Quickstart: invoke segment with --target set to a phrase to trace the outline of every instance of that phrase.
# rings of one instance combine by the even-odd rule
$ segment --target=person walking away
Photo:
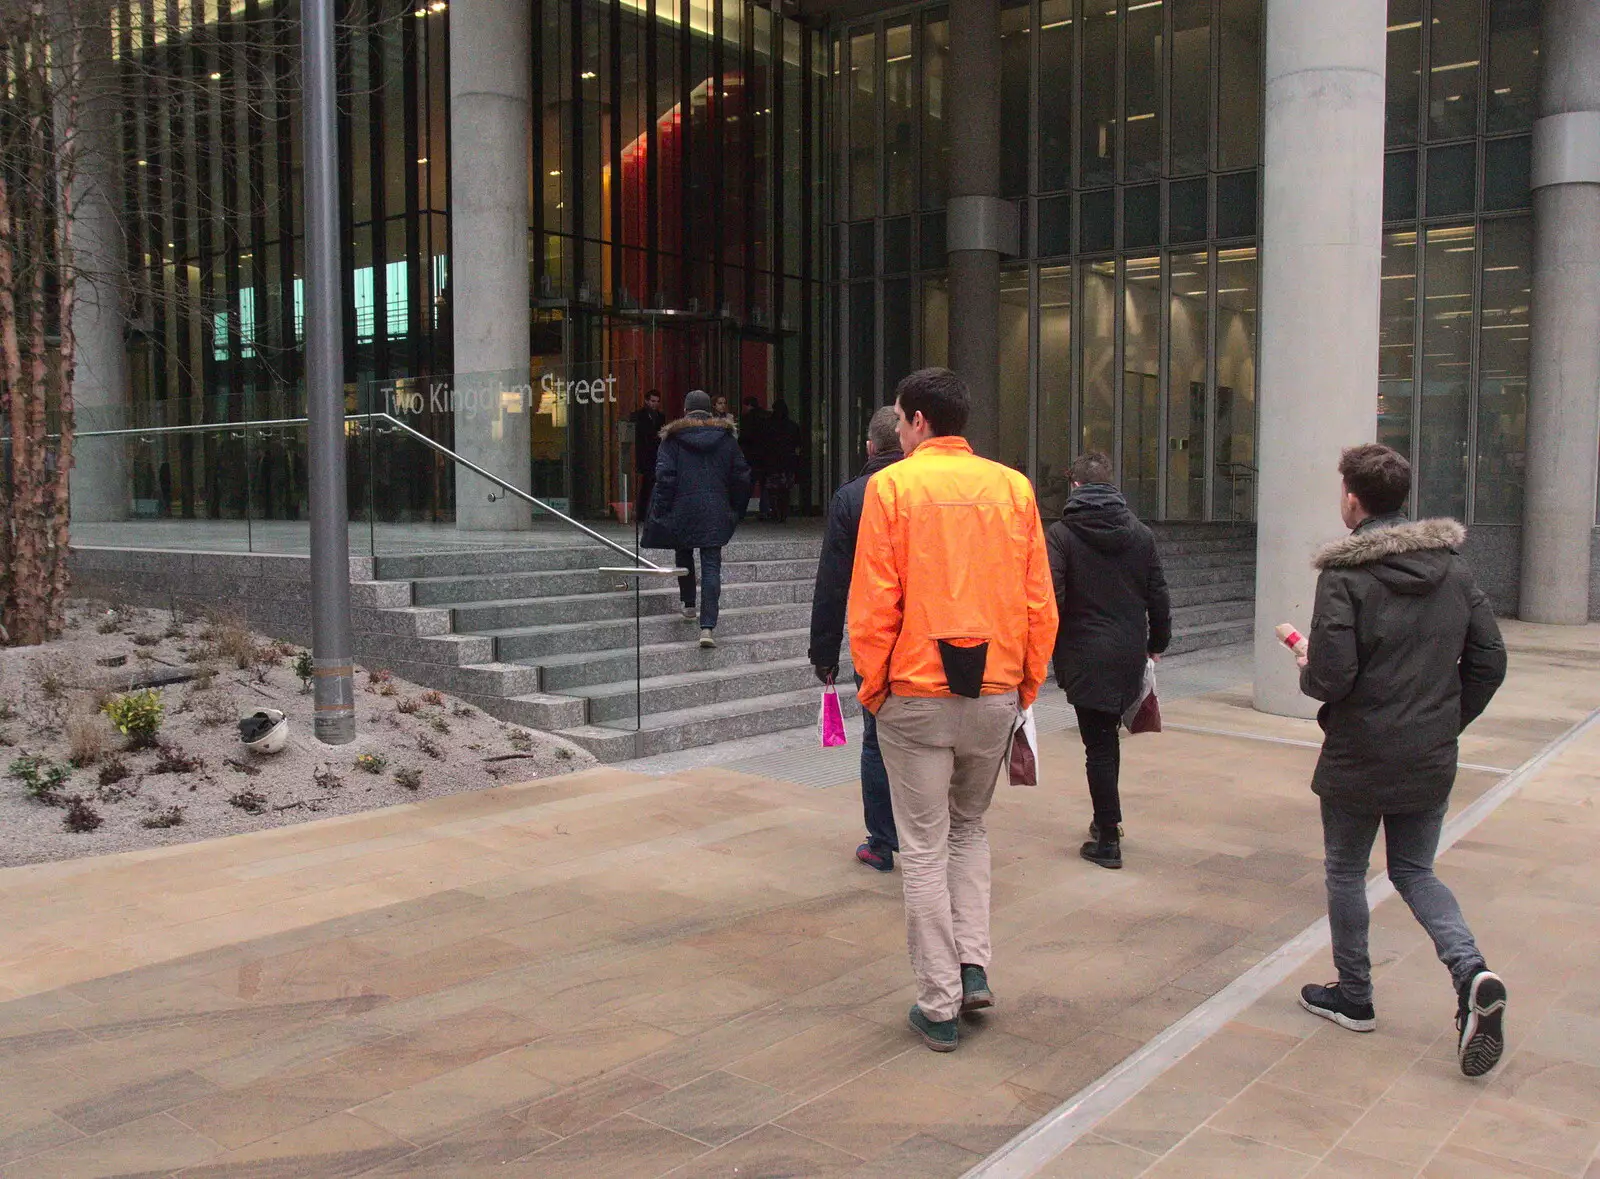
[[[870,478],[902,458],[894,407],[886,406],[877,410],[870,421],[866,446],[867,462],[860,474],[839,488],[830,502],[812,602],[808,657],[821,683],[832,683],[838,674],[845,619],[863,503]],[[891,871],[898,846],[889,783],[879,745],[875,717],[863,711],[863,737],[860,756],[860,773],[867,838],[856,850],[856,860],[881,872]]]
[[[1047,529],[1046,542],[1060,624],[1053,655],[1057,680],[1077,714],[1093,811],[1088,841],[1079,848],[1081,857],[1104,868],[1121,869],[1120,724],[1122,716],[1139,701],[1147,658],[1163,654],[1171,640],[1170,596],[1151,530],[1134,516],[1115,484],[1111,459],[1092,451],[1076,458],[1070,466],[1071,492],[1061,518]]]
[[[660,432],[667,422],[661,408],[661,395],[658,389],[650,389],[645,395],[644,404],[629,417],[633,428],[634,448],[634,467],[638,485],[635,498],[634,519],[642,524],[648,517],[651,492],[655,478],[656,465],[660,444]]]
[[[780,398],[774,404],[767,425],[767,478],[763,485],[764,499],[763,514],[780,523],[787,522],[790,506],[790,490],[797,481],[801,458],[802,435],[799,425],[790,418],[786,402]]]
[[[1458,735],[1484,711],[1506,675],[1506,652],[1490,604],[1459,555],[1466,529],[1451,519],[1408,521],[1403,514],[1413,479],[1408,460],[1385,446],[1370,444],[1345,450],[1338,468],[1343,480],[1341,515],[1351,535],[1322,549],[1315,562],[1319,572],[1308,650],[1301,660],[1301,690],[1322,704],[1318,719],[1326,736],[1311,785],[1321,802],[1329,915],[1336,982],[1302,988],[1301,1006],[1351,1031],[1371,1032],[1376,1025],[1368,946],[1369,912],[1365,885],[1370,851],[1381,824],[1385,834],[1389,877],[1431,939],[1457,990],[1457,1053],[1461,1072],[1474,1078],[1490,1071],[1503,1054],[1507,987],[1487,966],[1453,894],[1435,875],[1434,862],[1459,758]]]
[[[938,368],[916,371],[899,384],[896,403],[898,431],[905,458],[872,476],[866,487],[847,615],[852,655],[864,708],[875,715],[900,846],[909,951],[919,995],[908,1022],[932,1050],[951,1051],[958,1047],[958,1013],[990,1007],[990,855],[985,819],[1021,710],[1032,704],[1043,681],[1057,625],[1043,532],[1032,487],[1023,474],[975,455],[962,435],[971,408],[967,387],[955,373]]]
[[[721,585],[722,548],[730,541],[750,491],[750,471],[733,436],[732,422],[710,416],[711,399],[699,389],[685,397],[685,417],[663,427],[649,520],[642,543],[647,547],[674,549],[676,564],[687,571],[678,584],[685,619],[696,619],[695,549],[700,553],[699,619],[701,648],[714,649]]]
[[[754,397],[748,397],[744,400],[738,428],[738,443],[752,474],[753,485],[761,487],[763,499],[761,505],[763,519],[765,515],[765,486],[767,474],[766,455],[767,457],[769,415]]]

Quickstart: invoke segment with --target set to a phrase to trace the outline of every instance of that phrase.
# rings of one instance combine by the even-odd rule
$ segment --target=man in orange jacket
[[[910,1024],[936,1052],[956,1049],[959,1013],[994,1006],[986,972],[990,956],[990,856],[985,819],[1020,711],[1033,703],[1045,675],[1057,628],[1057,612],[1041,522],[1032,487],[1023,474],[975,455],[962,435],[971,409],[968,391],[959,377],[946,369],[924,369],[899,383],[896,406],[904,460],[875,474],[866,488],[847,617],[862,706],[875,714],[901,849],[909,951],[918,986],[918,1003],[910,1010]]]

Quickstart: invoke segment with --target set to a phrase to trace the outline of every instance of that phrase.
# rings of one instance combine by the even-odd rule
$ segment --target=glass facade
[[[696,386],[739,403],[785,400],[809,441],[800,494],[806,504],[824,492],[825,423],[816,382],[821,220],[812,214],[820,187],[826,63],[815,33],[746,0],[530,0],[532,36],[528,230],[530,374],[613,375],[616,398],[585,414],[535,402],[531,445],[534,491],[592,517],[616,514],[629,464],[619,429],[650,387],[662,390],[668,413]],[[115,47],[130,100],[123,123],[137,316],[130,347],[137,420],[173,423],[290,417],[300,411],[304,309],[298,6],[289,0],[206,0],[179,8],[122,0],[113,6]],[[445,0],[345,0],[339,6],[340,154],[346,377],[352,396],[375,383],[386,398],[452,379],[449,153],[449,7]],[[231,463],[208,435],[177,462],[162,461],[164,514],[226,517],[241,491],[229,487]],[[453,510],[452,479],[399,480],[390,510],[447,519]],[[449,407],[424,396],[419,427],[448,446],[454,434]],[[908,155],[888,165],[902,193],[915,188]]]
[[[1144,516],[1195,520],[1248,518],[1253,511],[1255,413],[1257,173],[1260,150],[1261,0],[1001,0],[1001,195],[1022,202],[1024,253],[1002,269],[1000,319],[1000,458],[1035,478],[1048,513],[1060,509],[1067,491],[1062,469],[1074,454],[1090,448],[1111,454],[1130,498]],[[850,77],[834,94],[850,115],[834,124],[849,190],[831,194],[830,234],[845,261],[831,300],[830,388],[844,407],[844,447],[853,449],[871,411],[910,369],[948,356],[944,241],[948,164],[945,80],[950,69],[947,9],[931,6],[853,23],[836,31],[834,52],[849,59]],[[879,201],[892,128],[923,158],[912,217]],[[858,71],[892,69],[908,77],[919,118],[910,121],[868,101]],[[864,260],[897,234],[918,239],[904,254],[913,273],[870,269]]]
[[[740,402],[786,400],[808,443],[798,507],[815,509],[857,457],[868,417],[909,370],[949,358],[945,233],[950,171],[949,107],[956,94],[948,9],[928,3],[843,20],[821,33],[751,0],[530,0],[529,374],[614,375],[617,398],[578,414],[563,404],[534,404],[530,454],[536,491],[592,518],[618,514],[630,472],[626,420],[649,387],[662,389],[670,413],[695,386]],[[1048,512],[1065,500],[1064,465],[1086,448],[1108,452],[1141,515],[1189,522],[1251,519],[1255,500],[1264,0],[1000,0],[1000,191],[1022,209],[1022,247],[1000,276],[1000,458],[1034,477]],[[1390,0],[1378,433],[1416,462],[1416,509],[1497,524],[1520,519],[1532,249],[1529,180],[1539,41],[1538,0]],[[304,326],[297,9],[292,0],[200,0],[180,8],[117,0],[114,32],[130,95],[122,123],[136,312],[130,343],[136,402],[168,424],[291,416],[298,411]],[[408,391],[452,379],[448,0],[343,0],[339,61],[347,382]],[[205,435],[146,478],[176,515],[226,515],[238,496],[226,434]],[[452,479],[397,479],[385,510],[431,520],[452,515]],[[286,447],[267,486],[299,487],[305,466]],[[448,445],[453,416],[424,397],[423,429]]]
[[[1034,478],[1048,514],[1066,498],[1065,464],[1085,449],[1108,452],[1134,509],[1151,519],[1231,521],[1252,518],[1255,502],[1262,54],[1265,24],[1263,0],[1002,0],[1000,195],[1022,202],[1023,252],[1002,271],[999,457]],[[1414,458],[1419,511],[1508,524],[1519,519],[1527,370],[1527,292],[1531,259],[1529,140],[1537,77],[1537,0],[1390,0],[1378,436]],[[846,406],[846,444],[908,369],[949,355],[943,240],[948,150],[943,88],[950,66],[946,9],[933,6],[853,23],[837,31],[834,51],[850,58],[849,117],[836,125],[851,192],[829,203],[830,231],[850,266],[829,307],[838,342],[829,385]],[[923,163],[912,222],[901,190],[892,209],[879,202],[882,171],[913,131]],[[856,74],[873,71],[908,80],[921,120],[871,101]],[[874,272],[865,261],[880,240],[917,233],[913,282],[897,267]]]

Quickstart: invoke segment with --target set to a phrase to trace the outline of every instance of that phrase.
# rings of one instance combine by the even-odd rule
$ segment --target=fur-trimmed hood
[[[1434,550],[1459,551],[1466,538],[1466,530],[1461,524],[1447,517],[1400,523],[1391,526],[1360,529],[1320,550],[1314,559],[1316,569],[1350,568],[1371,564],[1388,557]]]
[[[663,441],[676,437],[682,444],[707,448],[716,445],[723,432],[732,433],[734,424],[731,419],[707,415],[702,417],[688,416],[667,423],[660,431],[660,437]]]

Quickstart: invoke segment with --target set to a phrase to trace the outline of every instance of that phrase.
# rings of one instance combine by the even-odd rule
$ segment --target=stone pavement
[[[1309,780],[1315,726],[1252,713],[1243,685],[1168,706],[1173,731],[1126,745],[1127,870],[1106,873],[1075,858],[1088,810],[1075,733],[1046,735],[1041,788],[1001,790],[993,813],[997,1011],[968,1025],[959,1053],[929,1054],[904,1026],[912,995],[896,877],[872,874],[849,859],[861,824],[853,785],[815,789],[712,766],[660,776],[610,769],[201,844],[0,872],[0,1176],[657,1176],[956,1176],[973,1168],[1299,934],[1322,912],[1319,834]],[[1452,1073],[1448,983],[1398,901],[1377,911],[1380,1032],[1357,1038],[1297,1012],[1288,985],[1245,1007],[1163,1075],[1152,1079],[1039,1173],[1089,1175],[1435,1175],[1561,1174],[1600,1179],[1600,1013],[1592,984],[1599,885],[1592,728],[1442,860],[1512,994],[1512,1055],[1485,1084]],[[1466,806],[1600,705],[1600,632],[1511,627],[1513,682],[1465,743],[1457,806]],[[1294,982],[1328,975],[1325,950]]]

